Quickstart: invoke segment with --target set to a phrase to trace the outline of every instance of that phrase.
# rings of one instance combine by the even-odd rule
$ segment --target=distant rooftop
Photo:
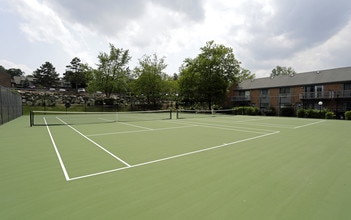
[[[239,89],[259,89],[264,88],[285,87],[305,85],[318,84],[335,83],[349,81],[351,82],[351,67],[345,67],[343,68],[339,68],[324,70],[300,73],[295,74],[295,76],[277,76],[273,78],[269,77],[253,79],[254,80],[246,80],[239,84]]]

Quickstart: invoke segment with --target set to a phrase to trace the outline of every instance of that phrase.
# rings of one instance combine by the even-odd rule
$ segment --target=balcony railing
[[[327,99],[346,98],[351,98],[351,90],[340,90],[338,91],[333,91],[315,92],[310,92],[300,93],[299,96],[300,99]]]
[[[248,96],[233,96],[232,99],[232,101],[236,102],[243,101],[250,101],[250,98],[252,97]]]

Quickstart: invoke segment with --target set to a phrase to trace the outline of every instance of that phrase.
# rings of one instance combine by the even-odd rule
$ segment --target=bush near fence
[[[233,109],[233,113],[237,115],[258,115],[259,113],[259,109],[255,107],[247,106],[242,106],[238,107],[234,107]]]
[[[316,109],[301,109],[303,108],[299,109],[297,113],[297,117],[302,118],[316,118],[331,119],[335,119],[336,117],[335,113],[327,109],[318,110]]]
[[[346,111],[345,114],[345,119],[347,120],[351,120],[351,111]]]

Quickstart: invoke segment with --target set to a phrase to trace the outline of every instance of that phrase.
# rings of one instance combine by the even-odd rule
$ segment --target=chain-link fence
[[[21,95],[18,94],[14,92],[7,88],[0,86],[0,125],[5,123],[18,117],[22,115],[22,100]]]

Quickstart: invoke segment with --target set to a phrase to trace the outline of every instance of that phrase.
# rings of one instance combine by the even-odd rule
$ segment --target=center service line
[[[253,137],[227,143],[199,150],[189,152],[172,156],[155,160],[141,163],[126,167],[119,168],[100,172],[81,176],[70,178],[70,181],[86,178],[100,175],[114,172],[131,168],[143,166],[168,160],[169,160],[186,156],[199,153],[216,149],[244,142],[252,140],[257,139],[276,134],[280,133],[280,131],[276,131],[274,132],[265,134]]]
[[[62,120],[58,117],[56,118],[59,120],[76,132],[89,141],[107,153],[124,164],[128,167],[130,167],[132,166],[120,158],[113,154],[109,151],[94,141],[90,139],[90,138],[83,134],[79,131],[70,125],[66,123],[66,122]]]

